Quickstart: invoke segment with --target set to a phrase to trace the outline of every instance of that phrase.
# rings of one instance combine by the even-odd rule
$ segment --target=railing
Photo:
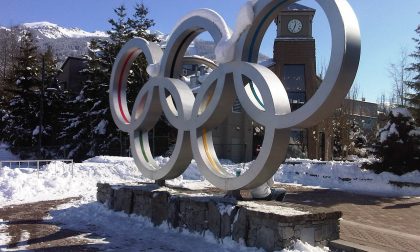
[[[9,164],[8,168],[26,168],[35,169],[37,170],[37,174],[39,177],[39,172],[43,165],[45,165],[55,163],[55,169],[57,169],[57,165],[59,161],[63,164],[70,164],[71,170],[71,176],[73,176],[73,171],[74,161],[71,159],[58,159],[56,160],[12,160],[0,161],[0,168],[2,168],[6,165]]]

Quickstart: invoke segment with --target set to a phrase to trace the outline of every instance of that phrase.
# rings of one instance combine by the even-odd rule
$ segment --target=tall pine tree
[[[408,69],[408,70],[413,72],[415,75],[412,82],[408,82],[408,86],[414,91],[409,94],[408,95],[408,99],[407,99],[409,107],[410,110],[412,114],[416,121],[417,125],[420,125],[420,25],[419,25],[416,30],[418,37],[419,38],[413,38],[413,39],[416,43],[416,50],[410,55],[414,60],[414,61]]]
[[[45,53],[41,54],[39,52],[32,34],[27,31],[23,31],[20,43],[19,53],[13,65],[12,71],[9,75],[6,90],[11,98],[3,100],[2,119],[2,140],[10,145],[11,150],[23,158],[35,157],[42,158],[52,158],[56,156],[57,152],[57,132],[62,129],[58,122],[58,118],[62,108],[64,99],[62,91],[54,88],[48,88],[53,83],[58,71],[57,68],[57,61],[50,46]]]
[[[42,134],[41,143],[37,143],[42,146],[42,157],[63,157],[63,155],[59,153],[61,142],[57,140],[63,125],[60,122],[61,114],[65,104],[66,94],[63,90],[59,88],[57,78],[56,78],[60,70],[58,68],[58,61],[51,46],[48,46],[46,52],[41,54],[42,67],[41,72],[42,77],[41,82],[41,88],[40,92],[42,97],[42,112],[40,120],[43,129]]]
[[[40,64],[38,56],[38,49],[32,34],[27,31],[23,31],[20,43],[19,52],[8,79],[6,91],[10,93],[12,97],[7,103],[5,108],[7,112],[5,120],[7,122],[4,127],[2,134],[6,142],[10,144],[11,149],[14,153],[18,153],[24,158],[33,155],[34,149],[32,148],[37,142],[36,136],[40,131],[39,125],[40,105],[40,96],[39,92],[40,88]]]
[[[111,76],[112,68],[118,53],[124,44],[136,35],[154,41],[158,40],[153,35],[148,34],[148,29],[154,24],[153,21],[146,18],[147,13],[147,9],[143,5],[141,15],[136,13],[132,19],[127,18],[126,10],[123,5],[113,10],[117,18],[108,20],[112,28],[107,32],[110,35],[108,40],[92,40],[89,47],[89,52],[85,57],[87,64],[87,68],[82,71],[87,75],[87,79],[81,92],[71,104],[75,111],[68,111],[67,116],[66,125],[61,135],[61,139],[67,139],[63,149],[68,153],[68,157],[80,160],[97,155],[124,155],[128,150],[128,146],[124,140],[127,136],[118,130],[113,122],[110,111],[108,97],[109,81]],[[148,78],[146,71],[147,64],[143,56],[138,58],[130,69],[132,70],[128,79],[128,93],[127,97],[132,107],[133,103],[138,90],[144,85]]]

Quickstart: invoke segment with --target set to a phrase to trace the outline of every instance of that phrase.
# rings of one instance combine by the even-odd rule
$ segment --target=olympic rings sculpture
[[[230,36],[230,31],[222,17],[210,10],[204,9],[193,13],[180,21],[172,33],[164,53],[157,44],[138,38],[132,39],[121,50],[115,62],[110,83],[110,103],[113,119],[120,130],[129,133],[132,153],[136,164],[145,177],[155,180],[173,179],[183,174],[193,157],[205,178],[215,186],[224,190],[251,189],[258,187],[273,176],[285,158],[289,141],[290,129],[298,127],[306,128],[315,125],[330,115],[342,102],[352,85],[358,68],[360,57],[360,32],[356,15],[346,0],[316,0],[326,13],[331,28],[332,42],[331,60],[324,79],[314,96],[298,110],[291,112],[288,96],[283,85],[277,76],[268,69],[256,63],[261,42],[269,26],[281,10],[297,0],[258,0],[253,7],[255,19],[248,29],[242,32],[234,47],[235,53],[233,61],[221,64],[207,77],[195,97],[187,84],[177,78],[181,76],[185,52],[192,41],[201,33],[208,31],[216,43]],[[220,125],[229,114],[236,96],[248,115],[255,121],[265,127],[264,140],[259,155],[246,172],[238,177],[225,171],[217,158],[212,137],[212,129]],[[176,144],[168,163],[160,167],[154,160],[150,149],[148,132],[154,128],[163,112],[171,125],[178,130]],[[145,56],[148,64],[160,66],[158,76],[152,76],[138,93],[131,115],[128,110],[126,96],[127,80],[131,64],[142,52]],[[198,59],[207,64],[213,64],[203,59]]]

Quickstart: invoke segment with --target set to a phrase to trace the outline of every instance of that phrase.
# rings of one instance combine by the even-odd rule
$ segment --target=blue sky
[[[398,61],[402,47],[411,53],[414,49],[414,43],[411,38],[416,35],[414,30],[420,23],[420,0],[389,1],[379,0],[348,0],[353,7],[359,19],[362,35],[362,55],[360,68],[355,82],[360,86],[360,93],[369,101],[375,102],[382,93],[390,94],[392,85],[388,72],[389,64]],[[126,5],[130,12],[135,3],[141,1],[129,0],[76,0],[68,1],[46,0],[1,0],[0,19],[0,25],[5,26],[27,22],[48,21],[66,27],[78,27],[88,31],[105,30],[109,28],[107,20],[113,16],[112,9],[122,4]],[[155,29],[169,34],[178,19],[190,11],[199,8],[211,8],[220,13],[226,20],[230,27],[234,27],[237,13],[240,7],[247,0],[142,0],[150,8],[150,17],[154,19],[156,23]],[[318,67],[327,65],[329,61],[330,36],[327,21],[321,10],[319,10],[314,21],[314,35],[317,41],[317,61]],[[268,33],[261,51],[268,55],[272,53],[272,38],[274,34],[274,27]],[[299,2],[319,9],[314,0],[304,0]]]

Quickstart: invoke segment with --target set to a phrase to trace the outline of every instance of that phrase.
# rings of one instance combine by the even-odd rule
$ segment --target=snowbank
[[[42,168],[39,173],[34,169],[23,168],[19,169],[12,169],[8,167],[0,168],[0,206],[66,198],[71,197],[82,197],[87,201],[96,201],[96,183],[101,182],[114,183],[151,182],[144,178],[137,168],[132,158],[100,156],[72,165],[59,162],[52,163]],[[396,181],[420,184],[420,172],[416,171],[402,176],[395,175],[388,173],[376,174],[367,170],[360,169],[361,162],[318,162],[307,160],[295,160],[281,166],[275,177],[275,182],[286,183],[292,183],[325,188],[330,188],[366,194],[385,196],[420,196],[420,187],[398,187],[390,184],[389,181]],[[193,160],[183,175],[176,179],[167,182],[170,184],[193,189],[200,189],[212,186],[204,178],[198,169],[196,162]],[[237,171],[245,172],[249,167],[251,163],[237,164],[222,159],[223,166],[233,175]],[[162,164],[168,162],[168,158],[158,157],[155,162]]]
[[[420,196],[420,187],[404,187],[400,188],[389,183],[390,181],[405,182],[420,184],[420,172],[416,171],[400,176],[385,172],[377,174],[369,170],[361,169],[362,162],[319,162],[307,160],[292,160],[295,164],[283,164],[275,176],[275,181],[282,183],[290,183],[301,184],[307,186],[316,186],[324,188],[329,188],[364,194],[390,197],[411,196]]]
[[[43,167],[39,173],[34,169],[29,169],[25,168],[19,169],[12,169],[8,167],[4,167],[0,169],[0,206],[41,201],[83,196],[85,198],[94,200],[96,193],[96,183],[103,182],[118,183],[128,181],[145,181],[137,169],[132,159],[126,158],[119,158],[103,157],[85,161],[82,163],[73,165],[60,162],[55,162]]]
[[[96,183],[107,183],[151,182],[144,178],[137,168],[132,158],[103,156],[99,156],[87,160],[82,163],[77,163],[73,165],[60,162],[55,162],[41,168],[39,172],[35,169],[27,168],[14,168],[4,167],[0,168],[0,207],[7,205],[18,204],[75,197],[82,197],[87,201],[96,201]],[[192,189],[200,189],[211,185],[201,180],[204,180],[197,167],[194,160],[185,173],[180,177],[167,183]],[[168,162],[168,158],[157,157],[156,161],[159,165]]]
[[[7,229],[7,225],[5,224],[4,223],[3,219],[0,219],[0,244],[8,244],[10,242],[11,238],[7,235],[6,231]]]

